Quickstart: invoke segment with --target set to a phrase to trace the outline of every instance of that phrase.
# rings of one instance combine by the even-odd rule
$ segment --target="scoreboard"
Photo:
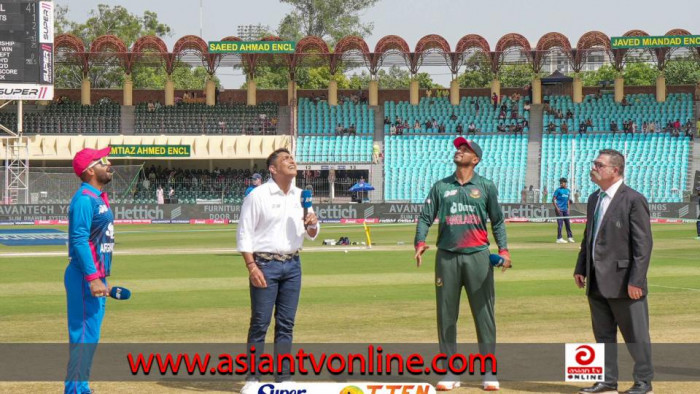
[[[54,4],[50,1],[22,0],[0,0],[0,99],[39,100],[51,100],[53,96],[54,71],[53,58],[53,42]]]

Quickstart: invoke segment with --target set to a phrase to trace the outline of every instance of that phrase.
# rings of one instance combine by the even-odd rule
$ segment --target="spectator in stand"
[[[395,121],[395,125],[398,126],[402,124],[402,121],[400,117],[398,116],[396,116]]]
[[[657,130],[657,126],[655,121],[651,121],[650,123],[649,121],[648,128],[649,132],[653,134]]]
[[[444,123],[440,123],[438,127],[438,133],[445,133],[446,131],[446,125],[445,127]]]
[[[645,120],[642,124],[642,133],[645,134],[648,132],[648,125],[646,121]]]
[[[162,186],[163,185],[158,185],[157,192],[156,190],[157,204],[159,205],[163,205],[164,203],[164,192]]]
[[[531,108],[530,101],[526,101],[523,108],[524,108],[525,111],[529,111]]]
[[[632,121],[630,128],[631,133],[633,133],[633,134],[637,132],[637,127],[636,122]]]
[[[625,98],[624,96],[621,102],[621,105],[624,106],[628,106],[631,104],[626,100],[626,96]]]
[[[438,124],[437,120],[434,118],[432,118],[432,125],[431,125],[433,129],[437,130],[439,125]]]
[[[619,131],[617,123],[613,120],[610,124],[610,129],[613,133],[613,134],[618,131]]]
[[[348,134],[353,136],[356,135],[356,128],[354,124],[350,124],[352,125],[348,128]]]
[[[497,127],[497,131],[500,132],[506,132],[506,129],[503,123],[501,121]]]
[[[554,122],[550,121],[550,122],[547,127],[548,134],[556,131],[556,124],[555,126]]]
[[[421,125],[419,121],[417,119],[414,123],[414,130],[419,130],[421,129]]]
[[[570,109],[567,109],[566,116],[564,117],[568,120],[569,119],[573,119],[573,114]]]
[[[390,121],[388,116],[385,116],[384,121],[384,125],[390,125],[391,123],[391,121]]]
[[[343,133],[343,128],[339,122],[335,128],[335,135],[338,136],[342,135]]]
[[[579,124],[579,135],[583,135],[586,131],[587,127],[584,121]]]
[[[499,99],[498,95],[494,92],[492,95],[491,100],[492,100],[493,108],[494,112],[497,108],[498,104],[498,99]]]
[[[427,120],[425,124],[425,131],[429,131],[432,127],[432,124],[430,120]]]
[[[478,116],[480,108],[480,106],[478,100],[475,100],[474,102],[474,106],[475,114]],[[698,121],[700,124],[700,117]]]
[[[399,132],[398,131],[395,125],[393,123],[390,127],[390,135],[395,135]]]
[[[527,189],[524,185],[521,191],[521,203],[523,204],[527,203]]]
[[[461,123],[458,123],[456,127],[456,132],[458,135],[462,135],[463,133],[463,127]]]
[[[471,122],[468,127],[468,132],[471,133],[476,133],[477,130],[474,122]]]
[[[542,198],[541,202],[543,203],[547,203],[548,201],[547,199],[548,195],[548,191],[546,186],[544,186],[543,189],[542,194]]]
[[[506,111],[502,109],[501,108],[498,118],[501,119],[505,119],[506,117]]]
[[[450,115],[450,120],[455,121],[457,120],[457,117],[453,112],[451,116]]]
[[[409,126],[408,120],[404,120],[403,127],[404,131],[405,130],[411,129],[410,124]]]
[[[586,121],[586,131],[594,129],[593,128],[593,123],[591,118],[588,118]]]
[[[566,122],[562,122],[560,125],[560,127],[561,133],[566,134],[568,133],[568,124]]]

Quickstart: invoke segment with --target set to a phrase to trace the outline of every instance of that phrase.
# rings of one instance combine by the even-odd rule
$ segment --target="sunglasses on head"
[[[88,167],[87,166],[83,172],[83,173],[89,169],[99,164],[106,166],[109,164],[109,159],[108,161],[107,157],[103,157],[99,159],[90,164]]]

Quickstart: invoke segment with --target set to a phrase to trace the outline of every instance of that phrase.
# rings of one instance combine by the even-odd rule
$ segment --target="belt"
[[[282,254],[263,252],[257,252],[253,253],[254,258],[258,259],[257,258],[268,261],[278,261],[283,262],[299,256],[299,251],[294,251],[296,252],[286,254]]]

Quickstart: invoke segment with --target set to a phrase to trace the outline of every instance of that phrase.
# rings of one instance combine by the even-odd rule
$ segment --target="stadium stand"
[[[301,136],[297,138],[296,161],[304,163],[327,163],[331,162],[346,163],[369,163],[372,159],[372,146],[373,140],[371,136],[349,136]]]
[[[686,186],[690,145],[689,139],[685,137],[675,137],[668,134],[623,134],[597,133],[580,135],[544,135],[542,143],[540,190],[545,186],[551,191],[556,189],[560,176],[569,178],[569,188],[580,190],[582,202],[585,202],[596,187],[589,179],[591,163],[597,156],[600,149],[615,149],[623,153],[626,157],[625,182],[646,196],[650,202],[682,202],[682,194]],[[570,171],[572,160],[574,164],[574,175]]]
[[[183,204],[193,204],[200,200],[218,200],[226,204],[239,204],[243,202],[244,192],[249,184],[252,172],[248,170],[225,168],[211,171],[199,169],[175,169],[150,167],[143,170],[137,183],[132,186],[131,190],[123,195],[115,197],[115,201],[123,203],[156,204],[156,191],[159,185],[163,187],[166,199],[172,187],[173,191],[172,198]],[[262,174],[264,181],[270,176],[266,171],[256,171]],[[149,182],[144,182],[147,178]]]
[[[397,103],[390,101],[384,101],[384,114],[393,125],[399,117],[403,121],[407,121],[409,128],[403,130],[403,134],[424,133],[438,133],[438,127],[426,127],[426,123],[434,119],[438,125],[444,124],[446,133],[456,133],[458,124],[462,125],[464,134],[466,134],[470,123],[474,123],[478,131],[485,132],[497,132],[497,126],[502,123],[507,127],[519,125],[524,125],[524,132],[529,131],[529,126],[524,121],[529,122],[529,111],[525,109],[525,101],[521,98],[515,102],[508,97],[503,97],[500,105],[494,109],[490,98],[485,96],[469,96],[460,98],[460,105],[452,106],[447,97],[435,98],[421,98],[418,106],[413,106],[408,102],[402,101]],[[384,124],[384,134],[390,134],[391,124]],[[502,106],[505,106],[504,119],[499,119]],[[415,130],[414,125],[416,121],[420,124],[420,128]],[[479,103],[479,112],[476,111],[476,103]],[[514,116],[513,109],[517,110]]]
[[[320,101],[316,103],[307,98],[300,98],[298,102],[298,131],[299,135],[307,135],[366,134],[372,135],[374,132],[374,123],[375,117],[374,110],[370,109],[367,104],[357,104],[349,100],[343,102],[336,106],[331,106],[325,101]],[[343,131],[336,134],[336,129],[339,123]],[[348,130],[353,126],[356,128],[354,133]]]
[[[385,199],[393,201],[408,201],[416,203],[424,201],[432,184],[454,172],[452,157],[455,150],[452,144],[454,136],[440,135],[410,135],[408,136],[387,136],[385,140]],[[480,145],[484,152],[483,160],[477,167],[477,173],[494,181],[498,188],[500,202],[519,202],[519,193],[525,182],[527,147],[527,136],[517,135],[477,135],[472,138]]]
[[[115,104],[82,105],[75,103],[51,104],[44,109],[25,112],[23,118],[23,129],[25,133],[58,134],[119,134],[121,122],[120,105]],[[0,124],[9,125],[11,129],[16,130],[16,112],[1,112],[0,117]]]
[[[593,125],[586,131],[611,131],[611,122],[615,121],[621,133],[623,129],[623,123],[631,121],[636,123],[637,132],[641,132],[643,123],[656,122],[656,131],[660,131],[670,122],[678,121],[684,124],[689,120],[693,120],[693,99],[691,93],[670,93],[665,102],[657,102],[655,96],[651,94],[626,94],[624,103],[615,103],[613,94],[607,94],[597,97],[593,95],[587,95],[582,103],[574,104],[570,96],[545,96],[544,101],[549,103],[550,111],[545,105],[545,111],[543,117],[543,131],[547,133],[550,122],[554,124],[557,132],[561,132],[561,124],[567,122],[568,132],[578,132],[580,123],[590,119]],[[561,119],[554,115],[558,110],[565,116],[569,110],[574,116],[570,119]]]
[[[212,134],[269,135],[276,134],[278,117],[278,105],[274,103],[264,103],[254,106],[249,106],[242,104],[209,106],[197,103],[184,103],[174,106],[159,106],[149,109],[147,102],[136,105],[135,118],[135,130],[137,134]]]

